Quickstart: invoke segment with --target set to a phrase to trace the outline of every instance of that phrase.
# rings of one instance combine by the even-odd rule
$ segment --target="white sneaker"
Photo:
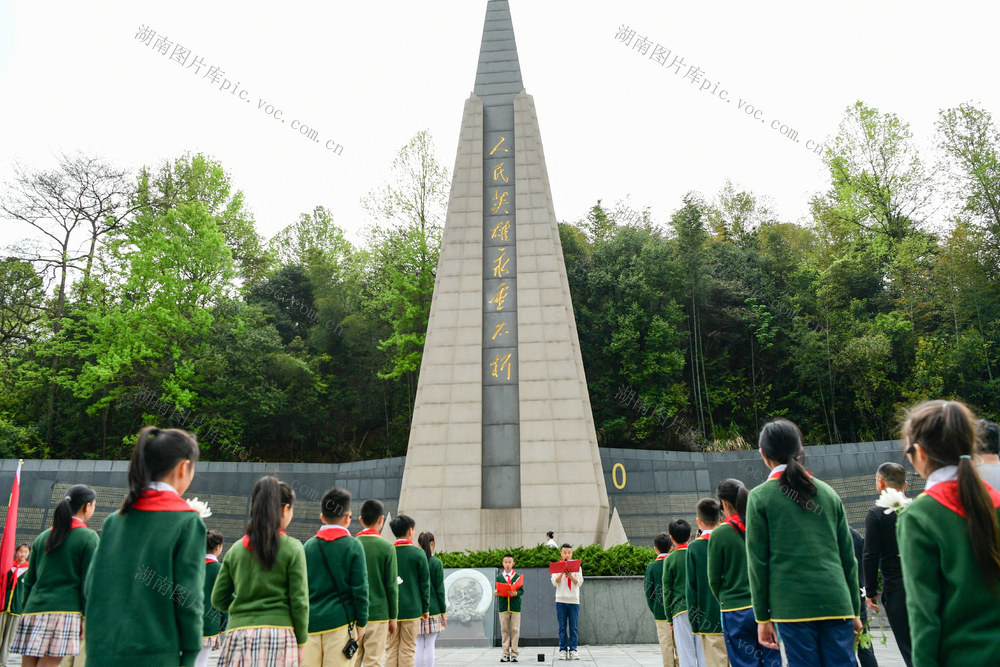
[[[562,649],[559,653],[559,659],[562,660],[567,660],[569,659],[568,655],[568,651]]]
[[[573,650],[569,651],[569,660],[578,660],[580,659],[576,650]]]

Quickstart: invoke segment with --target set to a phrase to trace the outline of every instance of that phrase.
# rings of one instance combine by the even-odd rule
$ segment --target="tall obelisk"
[[[474,91],[466,102],[418,386],[398,511],[414,516],[420,530],[434,531],[438,548],[449,551],[539,544],[548,529],[572,545],[601,543],[609,525],[609,507],[563,257],[533,99],[523,89],[508,0],[489,0]]]

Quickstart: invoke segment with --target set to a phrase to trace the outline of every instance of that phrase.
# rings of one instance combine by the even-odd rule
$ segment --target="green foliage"
[[[584,576],[639,576],[644,575],[646,567],[655,557],[655,551],[650,547],[639,547],[628,544],[615,546],[607,550],[596,544],[574,549],[573,558],[581,560],[581,566]],[[436,553],[446,568],[479,568],[502,567],[502,558],[507,552],[513,555],[516,569],[548,567],[549,564],[560,559],[560,552],[558,548],[540,545],[532,548],[493,549],[484,551],[448,552]]]

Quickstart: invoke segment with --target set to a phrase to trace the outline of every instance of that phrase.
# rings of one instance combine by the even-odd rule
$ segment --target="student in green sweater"
[[[401,514],[391,520],[390,527],[397,540],[394,544],[396,553],[399,587],[399,609],[398,630],[390,639],[387,651],[385,667],[412,667],[415,663],[415,648],[421,620],[429,618],[430,600],[430,585],[428,561],[423,549],[413,544],[415,521],[407,515]]]
[[[975,418],[970,409],[960,402],[936,400],[918,404],[907,415],[902,430],[906,454],[917,473],[926,479],[925,491],[898,513],[897,532],[912,644],[912,660],[915,667],[946,665],[995,665],[1000,653],[1000,560],[1000,492],[982,483],[972,457],[975,450]]]
[[[674,547],[664,560],[663,575],[664,607],[672,625],[674,643],[680,667],[704,667],[704,654],[701,642],[697,641],[692,631],[692,624],[688,613],[687,596],[687,551],[692,530],[687,521],[683,519],[678,519],[671,522],[667,529]]]
[[[21,544],[16,548],[14,565],[6,572],[7,586],[5,598],[2,602],[0,616],[0,665],[6,665],[8,661],[10,644],[20,620],[20,616],[23,610],[23,598],[18,582],[28,569],[31,544]]]
[[[119,511],[108,516],[103,523],[100,544],[88,576],[86,615],[101,631],[87,633],[87,664],[120,667],[192,667],[202,647],[206,532],[201,516],[180,497],[192,483],[199,451],[195,437],[183,430],[146,427],[140,432],[128,471],[129,491]]]
[[[745,532],[746,510],[748,493],[743,483],[735,479],[726,479],[718,484],[716,494],[720,501],[724,517],[723,522],[713,531],[708,546],[708,583],[720,605],[722,625],[728,658],[733,667],[781,667],[780,651],[763,647],[759,644],[757,628],[753,613],[747,567],[747,554]]]
[[[359,667],[382,667],[389,638],[397,632],[398,598],[397,566],[395,548],[381,536],[385,515],[384,504],[376,499],[368,499],[361,507],[360,521],[364,529],[358,533],[357,537],[365,552],[369,586],[369,606],[366,632],[357,655]]]
[[[843,505],[838,495],[828,485],[812,476],[802,465],[803,445],[800,431],[791,421],[779,419],[764,425],[759,437],[759,447],[762,459],[771,470],[768,479],[749,492],[746,514],[746,539],[751,600],[758,627],[758,642],[766,648],[777,649],[779,636],[791,666],[855,666],[854,636],[861,631],[858,567]]]
[[[22,580],[23,614],[11,647],[11,652],[23,655],[21,665],[28,667],[56,667],[64,656],[77,656],[83,625],[82,615],[85,607],[84,581],[99,542],[98,534],[86,526],[96,507],[96,492],[86,485],[75,485],[68,489],[65,496],[55,507],[52,527],[39,535],[32,547],[34,555]]]
[[[433,555],[435,544],[434,535],[429,532],[422,532],[418,538],[418,544],[424,551],[428,561],[429,571],[430,597],[429,616],[425,619],[421,619],[415,654],[415,661],[416,667],[434,667],[435,657],[435,645],[438,634],[443,631],[447,623],[443,568],[442,561]]]
[[[258,480],[253,489],[246,535],[228,550],[212,592],[211,605],[229,614],[227,630],[223,635],[219,667],[232,667],[249,664],[255,667],[284,667],[289,664],[302,664],[309,626],[309,596],[306,559],[302,543],[284,533],[292,518],[295,494],[289,485],[270,475]]]
[[[698,538],[691,542],[687,551],[686,578],[687,578],[686,599],[693,633],[696,641],[700,641],[702,648],[706,667],[726,667],[727,661],[724,638],[722,632],[720,607],[709,586],[708,579],[708,558],[709,540],[720,519],[720,505],[714,498],[704,498],[696,505],[696,521],[701,532]]]
[[[644,588],[647,604],[654,617],[661,654],[664,667],[677,667],[677,655],[674,648],[672,627],[664,606],[663,583],[663,568],[664,560],[668,555],[671,548],[671,541],[668,533],[660,533],[654,538],[653,543],[656,558],[648,564],[645,573]]]
[[[519,638],[521,619],[521,599],[524,594],[524,578],[522,574],[514,571],[514,557],[512,553],[506,553],[501,562],[503,569],[496,576],[495,583],[499,583],[517,586],[516,590],[498,598],[497,603],[501,633],[502,653],[500,662],[517,662],[517,657],[519,653]],[[494,596],[499,594],[494,586]]]
[[[212,590],[221,567],[219,560],[223,548],[224,538],[220,532],[212,530],[207,532],[206,543],[204,597],[203,636],[202,649],[195,663],[195,667],[207,667],[211,651],[220,649],[221,644],[220,638],[224,620],[224,614],[210,604]]]
[[[351,494],[346,490],[335,487],[327,491],[322,498],[320,518],[324,525],[304,545],[309,583],[309,636],[305,652],[305,664],[311,667],[331,667],[356,664],[356,657],[347,658],[343,650],[351,637],[359,643],[363,640],[368,619],[369,591],[367,569],[364,550],[360,543],[348,530],[351,519]]]

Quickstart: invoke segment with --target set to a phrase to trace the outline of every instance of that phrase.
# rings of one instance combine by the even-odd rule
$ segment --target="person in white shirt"
[[[559,628],[560,654],[560,660],[579,660],[577,651],[578,643],[578,623],[580,600],[580,587],[583,581],[583,575],[581,571],[554,574],[550,575],[552,583],[556,590],[555,596]],[[563,544],[561,548],[561,561],[567,561],[572,560],[573,550],[570,544]]]
[[[559,546],[554,539],[554,532],[549,530],[546,534],[548,540],[545,542],[545,546],[559,548]]]
[[[977,470],[982,480],[997,490],[1000,490],[1000,450],[1000,426],[993,422],[984,419],[979,421],[976,449],[977,459]]]

